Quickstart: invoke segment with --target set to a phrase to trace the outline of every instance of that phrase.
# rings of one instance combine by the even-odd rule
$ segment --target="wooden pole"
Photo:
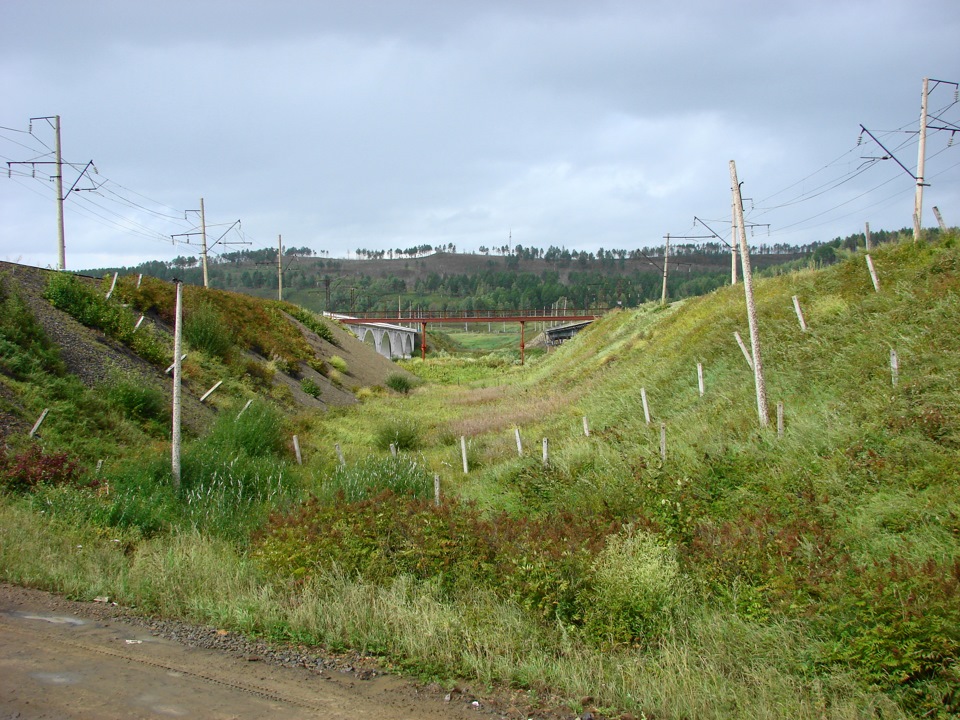
[[[754,300],[749,253],[745,231],[745,225],[740,187],[737,176],[735,162],[731,159],[730,166],[731,185],[734,197],[740,238],[740,252],[743,275],[752,350],[752,355],[758,414],[760,425],[765,428],[769,422],[765,381],[763,373],[761,347],[756,308]]]
[[[590,437],[590,432],[589,428],[588,419],[586,416],[583,416],[582,421],[584,434],[586,437]]]
[[[543,438],[542,443],[542,462],[545,467],[549,464],[549,443],[547,438]]]
[[[105,299],[109,300],[115,288],[117,282],[118,276],[118,272],[114,272],[112,281],[111,286],[109,290],[106,295]]]
[[[434,501],[436,506],[440,506],[440,478],[439,474],[434,474]]]
[[[703,372],[703,367],[701,362],[697,362],[697,372],[698,380],[699,396],[703,397],[705,393],[704,379]]]
[[[253,401],[253,399],[248,399],[248,400],[239,413],[237,414],[236,419],[239,420],[239,419],[244,412],[249,408]]]
[[[941,231],[943,233],[947,232],[947,227],[945,223],[937,206],[933,206],[932,209]]]
[[[875,291],[879,294],[880,290],[878,277],[871,257],[869,254],[865,254],[866,261]]]
[[[865,251],[869,252],[872,248],[871,234],[869,222],[865,222]]]
[[[176,281],[175,327],[174,338],[173,392],[172,429],[172,473],[174,489],[179,489],[181,481],[181,390],[182,362],[181,358],[182,342],[182,285],[181,281]]]
[[[666,463],[666,426],[665,422],[661,422],[660,431],[660,453],[662,462]]]
[[[33,426],[28,436],[29,438],[33,438],[39,429],[49,412],[49,408],[45,408]]]
[[[205,393],[201,397],[199,401],[202,403],[224,382],[221,380],[216,383]]]
[[[391,443],[389,447],[391,455],[393,458],[397,458],[398,454],[397,447],[394,443]]]
[[[807,326],[799,303],[798,296],[794,295],[792,299],[794,307],[802,332],[807,332]]]
[[[892,386],[896,387],[898,383],[899,367],[898,356],[895,349],[890,349],[890,362]]]
[[[338,459],[339,465],[344,468],[346,464],[343,452],[339,443],[335,443],[335,449]]]
[[[520,432],[518,426],[515,430],[515,434],[518,456],[523,457],[523,451]]]
[[[782,439],[784,432],[784,404],[782,401],[777,403],[777,429],[778,437]]]
[[[650,426],[651,420],[647,398],[646,392],[645,388],[641,388],[641,397],[643,409],[644,411],[645,423]]]
[[[465,436],[461,436],[461,446],[462,462],[463,470],[464,474],[468,474],[469,469],[468,466],[467,450]]]
[[[735,339],[738,344],[747,363],[750,368],[753,369],[752,359],[748,350],[743,340],[738,331],[734,332]]]
[[[732,215],[731,238],[731,284],[736,286],[737,282],[737,225],[736,204],[732,202]]]
[[[298,437],[297,435],[293,435],[293,444],[296,458],[298,465],[302,465],[302,457]]]

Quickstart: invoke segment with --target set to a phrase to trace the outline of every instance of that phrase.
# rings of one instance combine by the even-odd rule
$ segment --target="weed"
[[[422,443],[420,427],[412,422],[404,420],[391,420],[383,423],[375,429],[375,446],[382,450],[389,450],[392,444],[397,450],[411,451],[419,449]]]
[[[208,300],[202,299],[185,313],[183,332],[184,337],[192,348],[205,352],[215,357],[224,358],[233,346],[234,342],[231,332],[214,304]]]
[[[401,394],[407,394],[415,386],[408,376],[397,373],[395,373],[388,376],[384,382],[387,387]]]
[[[308,395],[315,398],[320,398],[322,391],[320,387],[316,382],[309,378],[303,378],[300,383],[301,390]]]
[[[346,361],[338,355],[333,355],[328,360],[329,365],[340,373],[344,374],[348,374],[348,366]]]

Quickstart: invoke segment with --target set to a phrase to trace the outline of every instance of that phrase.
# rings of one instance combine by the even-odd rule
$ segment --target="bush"
[[[329,365],[331,366],[339,372],[344,374],[348,373],[348,366],[345,360],[341,356],[335,355],[330,357],[328,361]]]
[[[671,611],[677,607],[680,588],[678,564],[673,554],[650,533],[630,527],[620,533],[608,537],[606,545],[593,564],[594,581],[590,599],[585,604],[587,610],[585,626],[590,636],[596,640],[613,644],[639,641],[648,644],[654,643],[670,627]]]
[[[300,386],[303,392],[315,398],[320,398],[322,391],[320,387],[316,382],[309,378],[305,378],[301,380]]]
[[[421,445],[420,428],[412,423],[401,420],[387,422],[379,426],[375,432],[375,446],[382,450],[389,450],[392,444],[398,450],[418,450]]]
[[[282,417],[278,411],[263,403],[255,402],[238,418],[232,415],[221,415],[205,441],[212,446],[219,447],[235,453],[241,452],[251,457],[261,457],[281,454],[285,446],[285,438]]]
[[[399,393],[406,394],[415,386],[408,376],[397,373],[388,376],[384,382],[387,387]]]
[[[15,492],[29,492],[41,485],[78,485],[82,472],[80,467],[70,459],[67,453],[44,453],[37,445],[31,445],[18,454],[11,456],[4,450],[0,449],[0,487]]]
[[[290,305],[284,307],[290,315],[296,319],[322,339],[334,345],[338,345],[332,331],[326,321],[315,314],[304,308],[297,306]]]
[[[64,374],[64,367],[57,349],[49,340],[21,295],[8,287],[10,280],[0,276],[0,369],[5,369],[9,374],[18,379],[25,379],[35,371],[44,371],[59,375]]]
[[[143,421],[156,421],[160,423],[167,423],[170,418],[170,409],[168,405],[166,394],[154,386],[123,376],[113,380],[107,389],[106,396],[109,402],[120,409],[126,416]]]
[[[185,314],[183,329],[184,337],[192,348],[205,352],[215,357],[224,358],[233,346],[234,341],[229,329],[214,305],[210,301],[202,300],[195,307]]]

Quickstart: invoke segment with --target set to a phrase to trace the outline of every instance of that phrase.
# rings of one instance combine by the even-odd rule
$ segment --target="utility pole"
[[[668,266],[670,235],[668,232],[665,237],[665,248],[663,268],[662,293],[661,305],[665,307],[667,300],[667,288]]]
[[[204,288],[209,288],[208,265],[208,255],[206,229],[204,200],[201,196],[200,201],[201,235],[202,239],[202,250],[201,254],[202,260],[203,282]]]
[[[737,176],[735,161],[729,161],[732,191],[739,233],[741,261],[743,268],[743,281],[745,292],[754,371],[758,413],[760,425],[764,428],[768,426],[769,420],[766,396],[765,381],[763,375],[760,343],[755,303],[753,294],[751,269],[745,229],[741,191]]]
[[[55,141],[55,151],[57,199],[58,243],[58,270],[65,270],[65,247],[63,178],[62,163],[61,134],[60,115],[55,115],[54,119]]]
[[[174,489],[179,490],[181,481],[180,447],[181,443],[181,388],[182,356],[182,282],[175,278],[176,292],[174,350],[172,441],[172,473]]]
[[[922,223],[922,213],[926,140],[929,86],[929,78],[924,77],[922,83],[922,90],[918,153],[914,218],[914,242],[918,241],[921,235]]]
[[[731,240],[731,285],[737,285],[737,222],[736,203],[732,202],[732,228]]]
[[[56,181],[57,221],[58,239],[58,270],[64,270],[66,266],[65,255],[64,202],[72,191],[95,191],[97,187],[85,188],[76,187],[90,168],[97,172],[92,160],[88,162],[71,187],[65,194],[63,190],[63,166],[60,115],[30,118],[30,132],[32,136],[32,125],[34,120],[45,120],[53,127],[55,136],[54,161],[31,160],[27,161],[7,161],[9,175],[14,165],[31,165],[34,178],[37,165],[55,165],[55,174],[50,178]]]
[[[283,282],[282,277],[283,273],[282,258],[282,236],[278,234],[278,259],[277,257],[278,265],[278,300],[282,301]]]

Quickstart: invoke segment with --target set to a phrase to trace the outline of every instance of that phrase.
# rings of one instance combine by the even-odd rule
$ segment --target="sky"
[[[518,245],[586,251],[662,246],[664,236],[731,236],[731,159],[736,163],[753,244],[803,244],[873,230],[912,227],[922,79],[930,77],[930,126],[960,127],[955,81],[960,81],[960,4],[953,0],[693,0],[317,0],[5,1],[0,2],[0,168],[10,170],[0,181],[0,259],[45,267],[58,265],[55,172],[53,162],[54,130],[46,116],[60,115],[64,173],[64,212],[66,268],[79,270],[199,255],[200,198],[204,205],[211,256],[237,250],[304,246],[335,258],[370,250],[453,245],[458,252]],[[948,146],[951,132],[931,130],[927,140],[923,225],[935,227],[935,204],[949,225],[960,225],[960,139]],[[887,148],[862,135],[861,123]]]

